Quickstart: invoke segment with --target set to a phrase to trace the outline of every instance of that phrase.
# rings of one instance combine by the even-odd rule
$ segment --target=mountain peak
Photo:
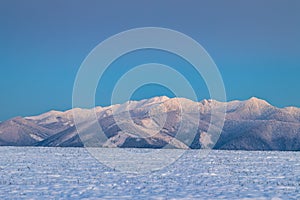
[[[165,96],[156,96],[158,97],[153,97],[149,99],[150,101],[157,102],[162,102],[167,100],[170,99],[169,97]]]
[[[254,104],[259,106],[259,105],[263,106],[264,105],[270,105],[267,101],[260,99],[256,97],[251,97],[251,98],[243,102],[247,103],[245,104],[249,104],[253,105]]]

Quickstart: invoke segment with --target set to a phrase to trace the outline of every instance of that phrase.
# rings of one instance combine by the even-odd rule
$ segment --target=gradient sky
[[[188,35],[200,43],[211,56],[219,68],[224,80],[228,100],[238,99],[243,100],[254,96],[265,99],[272,104],[279,107],[292,106],[300,106],[300,0],[257,0],[251,1],[229,0],[224,1],[216,0],[205,1],[195,0],[184,1],[180,0],[135,0],[119,1],[79,0],[1,0],[0,5],[0,85],[1,95],[0,104],[1,108],[0,121],[16,116],[22,116],[35,115],[52,109],[59,110],[71,109],[72,103],[72,89],[76,74],[82,62],[91,50],[98,44],[110,36],[125,30],[138,27],[155,26],[175,29]],[[140,88],[132,98],[137,99],[163,94],[172,95],[167,89],[156,86],[147,86]],[[97,105],[107,105],[108,101],[104,97],[109,91],[96,93]],[[160,59],[156,52],[144,52],[144,55]],[[200,84],[198,88],[203,89],[203,98],[208,98],[207,94]],[[168,63],[178,63],[171,59],[163,58]],[[119,73],[117,67],[112,68],[113,72]],[[129,61],[125,59],[123,63]]]

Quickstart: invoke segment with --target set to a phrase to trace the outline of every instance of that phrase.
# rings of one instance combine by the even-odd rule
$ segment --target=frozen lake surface
[[[188,151],[177,161],[161,170],[142,174],[136,174],[119,172],[100,163],[83,148],[49,148],[27,147],[0,147],[0,199],[53,199],[172,199],[296,199],[300,199],[300,152],[272,152],[222,151],[211,151],[205,158],[200,158],[201,150],[194,150]],[[104,149],[103,156],[108,154],[109,149]],[[113,153],[118,153],[119,149],[113,149]],[[135,151],[148,151],[140,149]],[[134,162],[134,158],[129,159]]]

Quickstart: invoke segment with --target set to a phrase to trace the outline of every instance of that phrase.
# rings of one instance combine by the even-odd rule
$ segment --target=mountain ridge
[[[242,101],[221,102],[209,99],[198,102],[183,98],[171,98],[163,96],[137,101],[130,101],[120,104],[103,107],[98,106],[91,109],[76,108],[65,111],[57,111],[53,110],[35,116],[21,117],[16,117],[0,123],[0,146],[48,146],[77,147],[88,146],[114,147],[159,148],[190,148],[194,149],[207,148],[234,150],[292,150],[296,151],[300,150],[300,108],[294,107],[277,108],[266,101],[255,97]],[[220,124],[210,124],[212,114],[221,116],[223,106],[227,106],[225,121],[221,135],[207,132],[210,126],[214,131],[219,129]],[[99,124],[106,138],[105,141],[96,140],[99,136]],[[76,120],[80,121],[82,127],[75,126],[73,114],[77,114]],[[97,115],[97,124],[93,124],[90,119]],[[77,133],[78,128],[84,132],[83,136]]]

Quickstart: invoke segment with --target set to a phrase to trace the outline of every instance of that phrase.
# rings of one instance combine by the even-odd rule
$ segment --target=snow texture
[[[102,164],[95,159],[83,148],[12,147],[0,147],[0,199],[88,199],[275,199],[300,199],[300,152],[254,151],[210,151],[206,157],[201,158],[201,150],[189,150],[177,161],[161,170],[143,174],[132,174],[119,172]],[[148,149],[132,149],[132,151],[142,152]],[[109,148],[103,151],[104,158],[109,152]],[[121,150],[116,148],[114,152]]]

